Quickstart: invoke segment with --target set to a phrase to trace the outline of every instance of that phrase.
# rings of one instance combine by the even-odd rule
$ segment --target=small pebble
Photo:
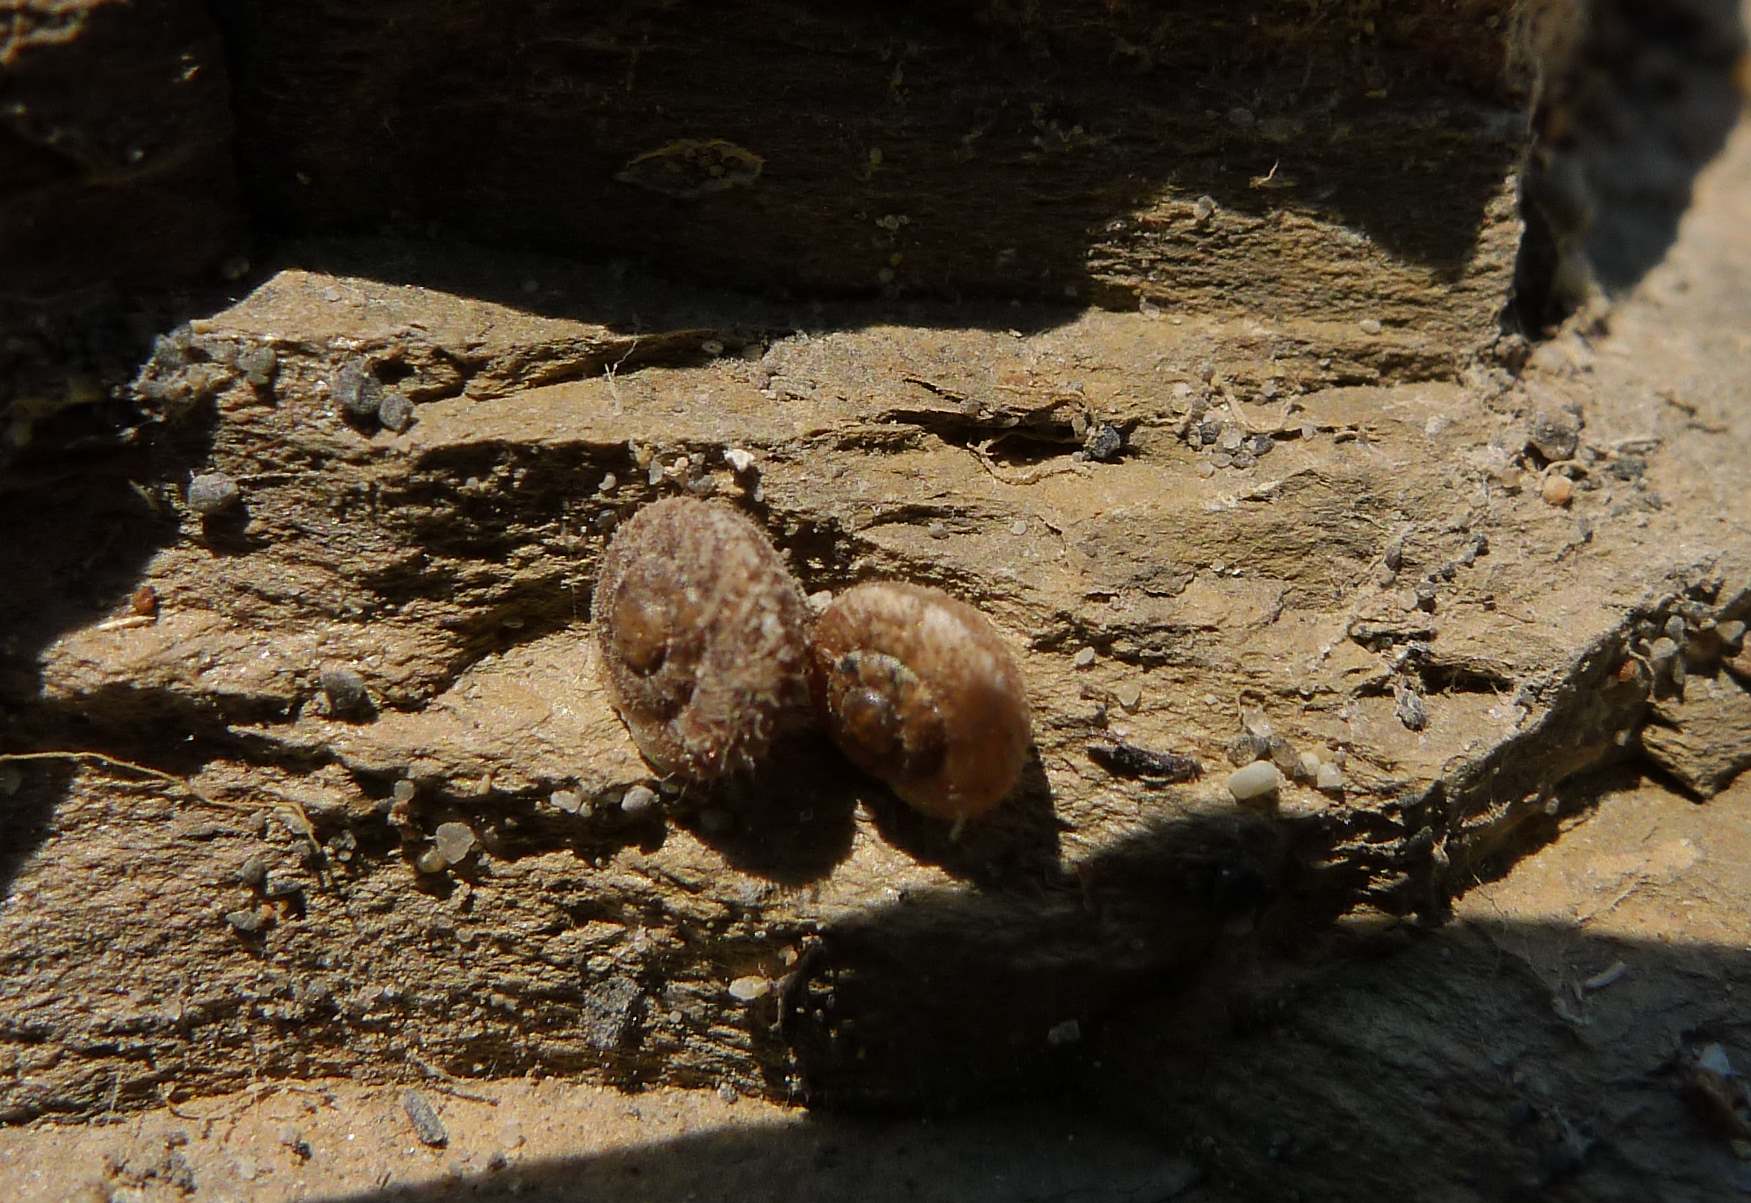
[[[1716,624],[1715,630],[1722,643],[1731,648],[1736,648],[1741,644],[1748,625],[1744,621],[1736,620],[1730,620]]]
[[[1322,763],[1316,753],[1310,752],[1305,752],[1300,754],[1299,760],[1301,772],[1307,780],[1315,780],[1319,773]]]
[[[575,814],[580,811],[582,804],[581,795],[575,791],[559,790],[552,793],[549,798],[550,804],[564,813]]]
[[[1120,432],[1112,424],[1102,423],[1092,429],[1085,440],[1084,448],[1089,458],[1099,461],[1109,461],[1115,459],[1123,449],[1124,441]]]
[[[1027,535],[1028,531],[1028,523],[1024,520],[1017,520],[1013,522],[1010,527],[1011,533],[1017,536]]]
[[[388,430],[398,433],[407,429],[413,423],[414,409],[412,402],[399,392],[389,392],[384,396],[378,411],[378,418],[381,425]]]
[[[733,1104],[738,1100],[739,1096],[735,1088],[728,1083],[721,1083],[717,1089],[717,1094],[720,1100],[727,1104]]]
[[[1344,777],[1341,768],[1335,764],[1329,763],[1322,763],[1318,768],[1315,778],[1315,785],[1318,790],[1327,793],[1341,793],[1344,788]]]
[[[241,934],[256,934],[269,924],[270,920],[258,907],[229,911],[224,916],[225,921],[235,930]]]
[[[447,1131],[433,1107],[417,1090],[407,1090],[402,1097],[403,1107],[412,1125],[416,1137],[424,1144],[430,1147],[442,1147],[448,1143]]]
[[[1542,499],[1548,504],[1558,507],[1568,506],[1573,496],[1573,483],[1568,477],[1557,473],[1552,473],[1544,478],[1541,488]]]
[[[1055,1025],[1046,1032],[1046,1043],[1054,1047],[1058,1047],[1079,1042],[1082,1036],[1079,1021],[1073,1018]]]
[[[1383,328],[1382,324],[1379,320],[1372,318],[1364,318],[1359,321],[1358,325],[1362,332],[1369,335],[1377,335],[1381,333]]]
[[[658,805],[658,797],[656,793],[644,785],[634,785],[627,789],[620,802],[622,812],[629,817],[641,817],[654,811]]]
[[[1083,647],[1072,657],[1072,667],[1079,669],[1084,669],[1093,665],[1096,659],[1097,653],[1093,647]]]
[[[1129,713],[1135,713],[1140,707],[1142,696],[1141,686],[1133,682],[1129,682],[1117,687],[1114,695],[1120,706]]]
[[[1227,787],[1236,801],[1243,804],[1264,801],[1274,797],[1281,789],[1282,777],[1276,766],[1267,761],[1256,761],[1237,770],[1227,778]]]
[[[319,685],[327,700],[331,714],[342,715],[359,713],[368,707],[369,701],[364,680],[357,671],[345,667],[324,668],[319,675]]]
[[[235,505],[241,497],[239,485],[231,476],[221,473],[208,473],[193,477],[187,488],[187,500],[190,507],[203,517],[219,514]]]
[[[460,822],[446,822],[438,825],[434,834],[434,848],[449,866],[458,864],[474,850],[477,842],[475,834],[468,825]]]
[[[1401,688],[1396,694],[1395,712],[1402,724],[1411,731],[1419,731],[1425,729],[1427,722],[1427,714],[1422,698],[1414,691],[1408,688]]]
[[[449,862],[434,848],[422,851],[415,861],[415,867],[420,873],[433,874],[441,872],[447,869]]]
[[[261,345],[243,348],[238,354],[236,363],[245,380],[255,388],[264,388],[271,382],[277,361],[276,354],[272,347]]]
[[[416,795],[417,789],[414,783],[410,780],[403,779],[395,782],[392,787],[391,794],[393,801],[404,805],[411,802]]]
[[[331,382],[332,395],[345,416],[360,421],[368,420],[377,416],[383,399],[383,388],[376,378],[355,363],[346,363],[337,371]]]
[[[766,978],[754,975],[737,978],[729,984],[728,991],[732,997],[741,1002],[751,1002],[761,998],[771,992],[771,983]]]
[[[1574,414],[1565,409],[1547,409],[1536,412],[1530,423],[1528,441],[1547,461],[1556,462],[1573,458],[1579,446],[1580,419]]]
[[[1675,658],[1679,650],[1679,645],[1671,638],[1663,636],[1652,641],[1649,647],[1648,657],[1657,664]]]
[[[267,867],[264,858],[259,855],[252,855],[246,859],[238,871],[238,881],[247,888],[257,891],[263,887],[267,878]]]

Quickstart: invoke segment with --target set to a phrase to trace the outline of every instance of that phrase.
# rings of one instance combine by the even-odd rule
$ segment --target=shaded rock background
[[[601,15],[456,7],[435,23],[385,5],[370,26],[322,9],[182,8],[174,21],[78,4],[14,15],[0,225],[8,265],[0,669],[5,843],[0,849],[0,1116],[85,1119],[304,1079],[486,1081],[527,1074],[917,1112],[1049,1082],[1126,1119],[1172,1162],[1147,1189],[1259,1190],[1288,1164],[1306,1197],[1346,1197],[1345,1180],[1446,1182],[1457,1199],[1560,1186],[1705,1196],[1732,1179],[1732,1113],[1664,1121],[1669,1160],[1611,1109],[1575,1119],[1604,1078],[1540,1045],[1485,1047],[1543,996],[1497,986],[1474,897],[1432,943],[1411,937],[1484,879],[1509,924],[1552,924],[1508,870],[1540,844],[1624,822],[1601,795],[1709,797],[1693,846],[1733,813],[1747,736],[1744,346],[1747,151],[1742,130],[1679,214],[1738,113],[1739,11],[1699,3],[1651,23],[1622,7],[1358,6],[1012,11],[1002,5],[882,18],[759,5],[706,31],[637,5]],[[1036,707],[1037,757],[1009,808],[954,842],[814,741],[798,740],[763,777],[709,797],[652,779],[604,700],[586,620],[596,555],[620,517],[678,491],[728,497],[761,520],[812,591],[885,575],[937,584],[981,606],[1019,649]],[[1723,920],[1708,974],[1650,960],[1647,1006],[1687,1017],[1620,1051],[1679,1117],[1697,1048],[1751,1057],[1717,993],[1743,970]],[[1702,911],[1748,897],[1742,860],[1676,915],[1647,913],[1613,940],[1681,940]],[[1225,777],[1262,758],[1289,778],[1273,806],[1237,810]],[[125,51],[135,65],[107,99],[63,85]],[[1405,1120],[1404,1097],[1455,1123],[1472,1154],[1433,1173],[1454,1132]],[[1373,1061],[1448,1033],[1446,1059],[1395,1062],[1388,1105]],[[1527,962],[1574,1017],[1555,937]],[[124,1163],[102,1189],[181,1189],[173,1180]],[[1165,754],[1203,763],[1193,782],[1151,775]],[[1359,968],[1347,953],[1411,945]],[[1392,1018],[1359,1025],[1356,997]]]

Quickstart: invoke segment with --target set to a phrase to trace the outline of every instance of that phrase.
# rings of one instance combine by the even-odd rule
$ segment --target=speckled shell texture
[[[811,681],[817,709],[839,748],[864,770],[886,781],[903,800],[925,814],[951,820],[977,817],[993,808],[1015,787],[1032,741],[1030,714],[1022,674],[1002,638],[978,611],[938,590],[913,584],[876,582],[847,589],[818,618],[812,632]]]
[[[592,605],[606,682],[613,702],[646,759],[661,772],[704,782],[752,769],[781,731],[807,721],[809,700],[806,661],[807,610],[801,589],[762,530],[727,504],[674,497],[651,504],[622,524],[602,557]]]

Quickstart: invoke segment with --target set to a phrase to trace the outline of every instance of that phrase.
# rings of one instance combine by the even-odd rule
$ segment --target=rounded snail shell
[[[808,613],[801,589],[762,530],[726,504],[682,497],[653,502],[622,524],[602,557],[591,606],[608,689],[615,706],[646,759],[660,771],[704,782],[752,768],[781,731],[807,719],[808,697],[805,640]]]
[[[997,805],[1015,787],[1032,741],[1030,714],[1021,672],[1001,637],[978,611],[934,588],[895,582],[875,582],[853,587],[839,596],[817,617],[811,637],[811,686],[818,711],[839,748],[862,769],[887,782],[904,801],[929,816],[958,821],[977,817]]]

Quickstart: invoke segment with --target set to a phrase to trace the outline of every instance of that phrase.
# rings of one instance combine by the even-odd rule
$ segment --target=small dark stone
[[[1099,461],[1109,461],[1118,457],[1124,446],[1124,438],[1118,429],[1111,424],[1103,423],[1091,429],[1084,443],[1084,448],[1089,458]]]
[[[271,923],[271,919],[260,910],[255,908],[234,910],[226,913],[224,919],[232,928],[241,934],[250,935],[258,933]]]
[[[319,679],[319,684],[327,700],[330,712],[335,715],[354,715],[366,712],[370,703],[364,680],[357,672],[349,668],[337,667],[322,670]]]
[[[1427,724],[1427,712],[1421,697],[1411,689],[1403,688],[1397,692],[1395,711],[1398,718],[1407,729],[1414,731],[1423,730]]]
[[[1576,415],[1564,409],[1548,409],[1537,412],[1531,420],[1528,442],[1548,461],[1555,462],[1572,459],[1578,449],[1581,424]]]
[[[1275,448],[1275,440],[1268,434],[1259,434],[1252,437],[1247,444],[1247,449],[1256,457],[1263,457]]]
[[[381,384],[357,363],[343,364],[334,376],[331,386],[333,395],[344,415],[356,421],[366,421],[378,417],[384,394]]]
[[[1646,469],[1645,459],[1633,456],[1621,456],[1608,463],[1606,470],[1612,477],[1621,481],[1632,482],[1641,479]]]
[[[1225,749],[1225,755],[1230,764],[1238,768],[1257,760],[1268,751],[1268,745],[1261,742],[1249,733],[1243,733],[1229,742]]]
[[[378,411],[378,419],[383,427],[398,434],[413,423],[413,405],[405,396],[398,392],[389,392],[384,397]]]
[[[580,1010],[580,1033],[587,1044],[599,1052],[612,1052],[630,1045],[636,1038],[647,1007],[647,1001],[643,991],[636,981],[624,975],[614,975],[584,993]]]
[[[431,1104],[417,1091],[409,1089],[402,1097],[403,1107],[410,1120],[417,1138],[424,1144],[431,1147],[443,1147],[448,1143],[447,1131]]]
[[[266,388],[272,381],[277,364],[276,354],[272,347],[264,345],[246,347],[239,351],[236,358],[236,365],[245,380],[252,386],[258,389]]]
[[[240,499],[240,488],[234,478],[222,473],[209,473],[192,477],[187,489],[187,498],[189,506],[203,517],[219,514],[235,505]]]
[[[247,889],[258,890],[263,887],[267,879],[267,867],[264,859],[258,855],[251,855],[241,866],[238,873],[238,879]]]
[[[1202,765],[1192,757],[1150,750],[1120,741],[1113,743],[1092,743],[1087,746],[1087,753],[1095,762],[1116,775],[1151,779],[1166,782],[1181,782],[1195,779],[1202,774]]]

